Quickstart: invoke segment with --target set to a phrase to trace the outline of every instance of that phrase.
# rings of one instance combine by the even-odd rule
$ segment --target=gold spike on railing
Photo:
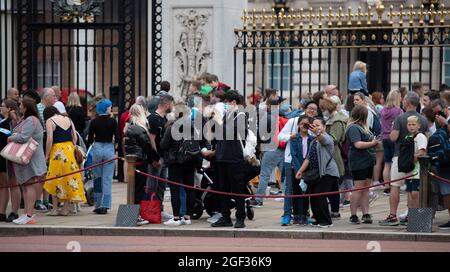
[[[342,26],[342,20],[341,22],[342,18],[342,7],[339,7],[337,18],[338,20],[337,24],[338,26]]]
[[[319,9],[319,13],[317,17],[319,21],[319,27],[322,27],[322,20],[325,16],[323,14],[323,10],[321,6]]]
[[[309,25],[311,29],[313,25],[314,16],[313,11],[313,7],[310,7],[309,14],[308,19],[309,17]]]
[[[424,17],[425,15],[424,6],[423,3],[420,7],[419,16],[419,24],[422,25],[424,24]]]
[[[430,7],[430,9],[428,13],[430,19],[429,22],[430,24],[434,24],[434,18],[436,14],[435,8],[434,4],[431,4]]]
[[[333,22],[332,21],[334,16],[333,15],[333,8],[331,7],[329,7],[328,20],[328,25],[330,28],[333,24]]]
[[[399,20],[399,25],[401,26],[403,23],[403,17],[405,14],[403,10],[404,8],[403,4],[401,4],[400,7],[399,14],[398,12]]]
[[[257,9],[253,8],[252,13],[251,20],[252,18],[252,28],[255,29],[256,29],[257,25],[256,23],[258,18],[258,16],[256,14],[256,10]]]
[[[352,10],[351,6],[348,7],[348,11],[347,18],[348,18],[347,25],[350,26],[352,25],[352,18],[353,16],[351,10],[352,12]]]
[[[277,16],[274,8],[272,8],[272,14],[270,15],[271,21],[271,28],[275,28],[276,26]]]
[[[368,6],[368,11],[366,15],[367,15],[367,25],[371,25],[372,16],[372,12],[371,11],[372,7],[370,6]]]
[[[303,28],[304,11],[304,9],[302,8],[300,8],[299,18],[300,22],[299,27],[300,29]]]
[[[243,21],[243,28],[246,29],[247,27],[247,17],[248,13],[247,9],[244,9],[244,14],[241,18]]]
[[[390,9],[388,13],[389,20],[389,24],[392,25],[393,25],[394,21],[393,23],[393,18],[395,15],[395,14],[393,10],[393,5],[390,5]]]
[[[262,22],[261,26],[264,30],[266,28],[266,24],[265,23],[266,19],[268,19],[267,14],[266,16],[266,11],[264,8],[262,11],[262,14],[260,18],[261,18],[261,22]]]
[[[445,16],[444,11],[446,14],[445,6],[444,4],[440,4],[440,9],[439,14],[440,20],[440,24],[444,24],[445,22]]]
[[[413,21],[415,14],[414,9],[414,5],[411,4],[410,7],[410,9],[408,13],[409,19],[410,17],[409,24],[412,25],[414,24],[414,19]]]
[[[376,10],[378,14],[378,24],[381,25],[383,23],[382,18],[385,8],[381,0],[376,7]]]
[[[360,5],[358,8],[357,19],[358,17],[357,25],[360,26],[362,24],[361,19],[361,18],[363,15],[362,16],[362,11],[361,11],[362,9]]]

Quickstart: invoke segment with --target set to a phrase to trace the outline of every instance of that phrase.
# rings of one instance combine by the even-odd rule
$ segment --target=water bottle
[[[299,185],[302,190],[302,192],[306,192],[307,188],[307,184],[304,182],[303,177],[300,181]]]

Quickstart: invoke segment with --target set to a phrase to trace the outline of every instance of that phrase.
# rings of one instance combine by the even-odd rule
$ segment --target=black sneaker
[[[352,215],[349,220],[349,223],[354,224],[360,224],[360,221],[357,215]]]
[[[336,219],[340,219],[341,217],[341,216],[339,212],[331,212],[330,214],[331,218]]]
[[[301,218],[302,217],[298,215],[294,215],[293,222],[294,225],[301,225],[302,223]]]
[[[244,219],[237,219],[234,225],[234,228],[245,228],[245,226]]]
[[[39,213],[47,213],[48,211],[48,209],[43,203],[39,202],[40,203],[36,203],[35,206],[35,211]]]
[[[450,230],[450,221],[446,223],[438,226],[439,229],[444,230]]]
[[[219,220],[214,223],[211,224],[211,227],[232,227],[233,225],[233,224],[230,218],[221,217]]]
[[[384,188],[384,194],[385,196],[389,196],[390,194],[390,188],[386,188],[385,190]]]
[[[343,207],[349,207],[350,205],[350,201],[348,200],[344,200],[343,203]]]
[[[19,218],[18,214],[11,212],[7,218],[6,218],[5,222],[10,223],[12,223],[14,219],[15,220]]]
[[[6,214],[0,214],[0,222],[5,222],[6,220]]]
[[[372,216],[370,214],[367,214],[363,215],[361,219],[362,221],[362,223],[367,224],[371,224],[373,223]]]
[[[107,210],[109,209],[105,208],[98,208],[96,212],[97,214],[104,215],[108,213]]]

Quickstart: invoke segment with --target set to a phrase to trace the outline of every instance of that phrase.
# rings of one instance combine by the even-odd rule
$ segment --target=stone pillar
[[[234,68],[233,64],[234,54],[233,48],[235,43],[234,29],[242,26],[241,17],[243,13],[243,9],[247,7],[247,0],[200,0],[196,1],[186,0],[167,0],[163,2],[163,53],[162,68],[163,80],[169,80],[172,84],[172,88],[175,96],[185,95],[187,88],[185,81],[200,73],[207,71],[216,74],[220,80],[234,87]],[[239,78],[243,76],[237,72],[238,79],[237,86],[241,86]]]

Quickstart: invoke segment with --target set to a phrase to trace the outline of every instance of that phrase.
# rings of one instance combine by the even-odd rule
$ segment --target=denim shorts
[[[395,143],[393,142],[389,139],[384,139],[383,138],[382,143],[384,150],[384,162],[387,163],[392,163],[392,159],[394,155],[395,147]]]
[[[405,192],[411,192],[416,191],[414,192],[419,192],[420,186],[420,180],[418,179],[407,179],[406,181],[405,179],[406,188]]]

